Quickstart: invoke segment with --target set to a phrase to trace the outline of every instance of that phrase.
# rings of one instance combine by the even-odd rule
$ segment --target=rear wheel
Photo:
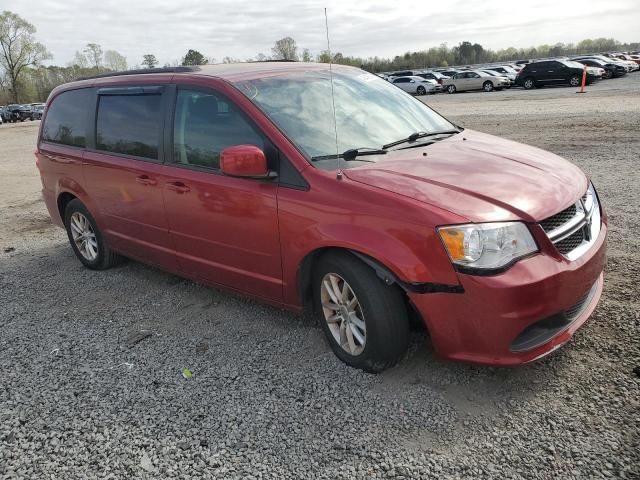
[[[490,81],[486,81],[483,85],[483,90],[486,92],[490,92],[494,90],[494,86],[492,82]]]
[[[523,83],[523,87],[526,89],[532,89],[535,87],[535,83],[533,79],[534,78],[529,77],[525,79]]]
[[[455,85],[449,85],[447,88],[448,93],[451,94],[452,94],[456,93],[456,89]]]
[[[605,72],[604,76],[606,79],[610,79],[614,76],[613,71],[609,70],[605,70]]]
[[[347,251],[324,255],[314,273],[314,297],[316,309],[319,313],[319,320],[334,353],[344,362],[353,367],[373,373],[379,372],[397,363],[404,355],[408,346],[409,330],[408,314],[401,292],[397,287],[386,285],[371,268]]]
[[[420,95],[425,95],[426,93],[426,89],[422,86],[418,86],[417,90],[417,94]]]
[[[80,200],[74,199],[69,202],[65,209],[64,216],[64,222],[72,249],[80,261],[88,268],[98,270],[108,269],[121,261],[121,257],[116,253],[109,249],[92,215]]]

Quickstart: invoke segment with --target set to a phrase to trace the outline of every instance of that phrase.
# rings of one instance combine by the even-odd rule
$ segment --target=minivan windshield
[[[456,127],[421,102],[394,85],[376,76],[358,69],[346,68],[333,68],[333,85],[338,143],[334,126],[332,102],[332,89],[329,68],[325,70],[308,70],[249,80],[238,81],[234,84],[268,116],[309,159],[317,157],[330,156],[353,149],[378,149],[383,145],[394,142],[418,132],[452,131]],[[318,167],[326,169],[338,168],[337,162],[315,162]]]

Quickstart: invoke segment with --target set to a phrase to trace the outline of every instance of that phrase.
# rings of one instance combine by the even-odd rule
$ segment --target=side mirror
[[[228,176],[263,179],[275,178],[276,173],[268,170],[266,158],[263,151],[255,145],[236,145],[238,146],[229,147],[223,150],[220,155],[220,162],[222,173]]]

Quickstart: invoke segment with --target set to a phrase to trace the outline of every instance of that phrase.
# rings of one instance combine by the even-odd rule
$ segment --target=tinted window
[[[50,105],[47,113],[42,135],[42,139],[49,142],[80,147],[86,147],[86,139],[87,113],[91,106],[90,104],[94,98],[90,89],[78,89],[64,92],[57,96]]]
[[[161,95],[157,94],[147,95],[101,95],[99,99],[96,129],[96,146],[99,150],[147,158],[157,160],[161,131],[162,120],[161,105]]]
[[[245,144],[252,144],[264,149],[264,143],[262,138],[251,126],[233,104],[216,95],[199,91],[178,90],[174,127],[174,162],[180,164],[201,166],[215,169],[219,169],[220,155],[221,151],[228,147]]]

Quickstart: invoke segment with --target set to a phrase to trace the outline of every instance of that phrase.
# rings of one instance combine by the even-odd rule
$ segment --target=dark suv
[[[581,84],[584,67],[582,64],[568,60],[549,60],[545,61],[539,61],[526,64],[518,74],[516,78],[516,84],[527,89],[549,85],[568,85],[576,87]],[[597,77],[587,71],[586,85],[595,81]]]

